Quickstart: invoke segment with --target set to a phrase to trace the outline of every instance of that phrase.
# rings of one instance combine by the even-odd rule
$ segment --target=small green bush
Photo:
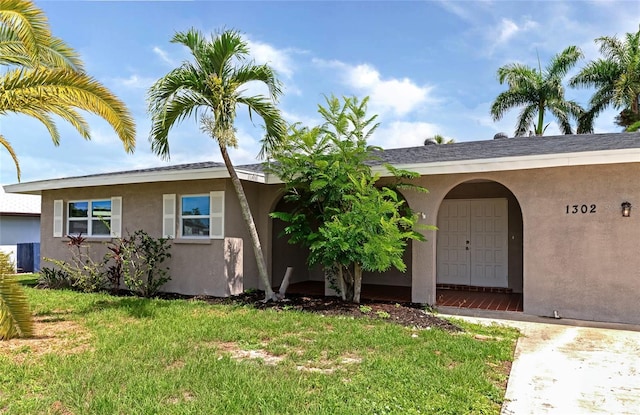
[[[73,288],[74,284],[69,274],[65,271],[61,269],[51,268],[47,267],[43,267],[40,271],[37,285],[41,288],[58,289]]]
[[[171,246],[170,239],[164,238],[154,238],[150,236],[143,230],[139,230],[121,240],[122,255],[121,256],[122,266],[121,266],[124,282],[128,289],[140,296],[145,297],[151,297],[156,295],[161,287],[163,285],[171,279],[169,272],[169,268],[161,266],[163,262],[171,257],[169,250]]]

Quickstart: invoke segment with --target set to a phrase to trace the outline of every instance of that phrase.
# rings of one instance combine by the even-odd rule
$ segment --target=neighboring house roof
[[[602,134],[567,135],[542,137],[524,137],[445,144],[383,150],[379,152],[380,159],[372,163],[377,166],[388,163],[424,174],[446,174],[512,170],[580,165],[606,164],[640,162],[640,133],[610,133]],[[10,192],[39,194],[43,190],[119,184],[221,178],[229,177],[223,163],[203,162],[145,169],[40,181],[4,186]],[[277,177],[273,177],[264,172],[262,164],[236,166],[239,177],[243,180],[272,184],[281,182]],[[385,174],[380,166],[380,172]]]
[[[0,185],[0,215],[40,215],[41,211],[40,205],[41,201],[41,197],[32,195],[11,194],[5,193],[4,189]]]

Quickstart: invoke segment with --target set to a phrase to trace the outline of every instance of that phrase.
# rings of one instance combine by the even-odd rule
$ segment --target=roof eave
[[[21,183],[3,186],[6,192],[39,195],[42,191],[71,188],[147,183],[178,181],[199,180],[226,178],[230,177],[227,169],[223,166],[213,168],[186,170],[182,171],[178,170],[137,172],[131,173],[96,175],[80,177],[46,180],[27,183]],[[240,169],[235,171],[240,179],[260,183],[265,183],[265,177],[263,173]]]
[[[640,162],[640,148],[632,148],[542,155],[518,156],[478,159],[415,163],[411,164],[393,164],[398,168],[414,171],[422,175],[468,173],[473,173],[558,167],[626,163]],[[7,185],[3,186],[7,193],[39,194],[43,191],[70,188],[161,182],[226,178],[230,177],[225,166],[212,168],[187,170],[156,171],[99,175],[62,179],[57,179]],[[281,180],[276,176],[246,169],[237,169],[236,172],[241,180],[265,184],[282,184]],[[382,165],[373,166],[373,172],[385,177],[392,174]]]

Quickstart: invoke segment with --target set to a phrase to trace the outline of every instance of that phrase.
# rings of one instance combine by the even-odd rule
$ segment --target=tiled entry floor
[[[436,305],[441,306],[499,311],[523,311],[522,298],[522,293],[507,293],[485,292],[463,290],[447,289],[437,289],[436,296]]]

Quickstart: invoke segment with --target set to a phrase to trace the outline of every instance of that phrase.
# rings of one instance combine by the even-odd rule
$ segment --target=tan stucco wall
[[[172,279],[162,289],[166,291],[187,294],[202,294],[218,296],[225,296],[242,292],[248,280],[251,288],[257,280],[255,273],[256,268],[253,251],[243,251],[247,244],[243,244],[247,234],[236,197],[230,184],[223,179],[161,183],[141,184],[69,189],[43,192],[42,199],[41,254],[44,257],[69,260],[68,238],[53,238],[53,200],[62,199],[65,203],[65,221],[64,228],[66,234],[66,203],[70,200],[98,199],[122,196],[122,235],[142,228],[153,237],[162,237],[162,194],[186,195],[206,193],[213,191],[225,190],[225,239],[189,240],[174,239],[171,249],[172,258],[165,262],[170,269]],[[110,238],[90,239],[86,242],[94,259],[100,259],[107,252],[104,243]],[[43,262],[43,266],[50,266],[50,263]]]
[[[637,206],[640,202],[640,189],[635,180],[640,172],[640,163],[618,165],[582,166],[471,174],[436,175],[420,178],[417,182],[429,188],[430,194],[406,194],[413,209],[426,213],[425,223],[436,224],[438,208],[449,191],[459,184],[472,180],[493,180],[507,187],[517,199],[522,209],[523,225],[523,285],[524,313],[551,317],[556,309],[561,317],[640,324],[640,315],[637,311],[637,298],[640,293],[640,256],[636,252],[640,237],[640,212],[632,210],[631,218],[621,218],[621,203],[626,200]],[[436,264],[436,232],[432,232],[427,242],[415,243],[413,252],[412,301],[432,304],[435,302]],[[596,214],[566,214],[566,205],[596,204]]]

